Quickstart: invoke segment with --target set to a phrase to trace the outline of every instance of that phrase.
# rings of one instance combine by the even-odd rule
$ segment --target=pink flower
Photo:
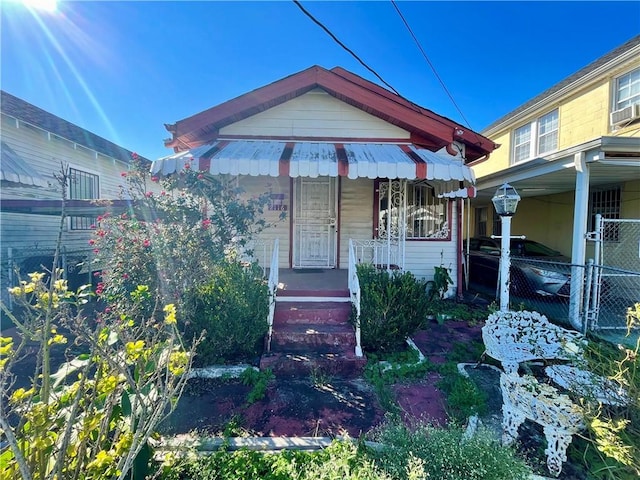
[[[103,220],[104,217],[101,215],[97,217],[97,221],[99,222]]]
[[[158,180],[160,179],[156,176],[152,176],[151,179],[151,181],[156,182],[160,181]]]
[[[97,254],[99,253],[99,249],[95,248],[97,249],[93,249],[93,253]]]
[[[121,172],[121,177],[127,177],[127,173],[125,172]]]
[[[149,198],[153,196],[153,193],[149,191],[145,193],[145,197]]]
[[[192,166],[188,163],[186,164],[185,164],[184,168],[185,170],[189,170],[191,167]]]
[[[110,307],[106,307],[104,311],[107,314],[111,313],[111,309]]]
[[[125,219],[127,219],[127,215],[128,214],[125,213],[121,214],[120,218],[124,220]]]
[[[197,178],[200,180],[204,179],[204,175],[202,174],[198,174]]]
[[[90,224],[90,229],[95,229],[96,227],[95,223],[94,225],[93,223],[91,226]]]
[[[202,227],[206,229],[207,228],[211,225],[211,220],[209,219],[204,219],[202,222]]]
[[[123,279],[128,279],[129,277],[130,276],[126,273],[125,272],[122,276]]]
[[[89,245],[93,245],[95,244],[95,240],[93,239],[91,239],[88,241]]]
[[[131,157],[133,160],[137,160],[139,157],[139,156],[136,152],[132,152],[134,153],[131,153]]]
[[[145,247],[149,247],[151,244],[149,240],[147,239],[146,238],[143,242],[143,246]]]

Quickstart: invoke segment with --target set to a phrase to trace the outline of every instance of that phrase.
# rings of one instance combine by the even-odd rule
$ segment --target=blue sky
[[[377,79],[299,10],[292,1],[262,2],[171,1],[143,2],[60,1],[56,13],[32,12],[16,0],[1,0],[0,86],[3,90],[151,159],[172,153],[162,143],[169,135],[164,126],[316,64],[328,68],[340,66],[377,83]],[[396,3],[471,127],[477,131],[602,55],[640,33],[640,2],[437,2],[397,1]],[[461,123],[466,123],[441,86],[390,1],[322,2],[301,0],[301,4],[405,98]]]

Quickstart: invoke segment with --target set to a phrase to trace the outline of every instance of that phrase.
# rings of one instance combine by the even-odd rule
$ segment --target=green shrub
[[[488,432],[481,430],[469,439],[464,439],[464,431],[461,427],[453,426],[444,429],[421,423],[408,427],[400,422],[391,422],[374,432],[373,439],[385,447],[375,453],[376,463],[394,479],[402,479],[427,478],[431,480],[511,480],[527,479],[530,472],[529,467],[520,459],[516,457],[513,449],[503,446]]]
[[[396,272],[390,274],[385,271],[378,271],[372,265],[361,264],[357,266],[362,295],[361,300],[361,313],[360,317],[362,345],[366,352],[386,352],[400,349],[404,345],[406,338],[415,332],[424,321],[429,301],[425,293],[426,281],[417,279],[411,272],[400,273]]]
[[[351,441],[334,441],[330,446],[323,450],[315,452],[299,452],[285,451],[275,454],[243,450],[231,452],[219,451],[205,457],[184,459],[163,467],[163,480],[197,479],[202,480],[242,480],[246,479],[261,480],[391,480],[387,475],[381,472],[369,458],[361,453],[360,448]]]
[[[266,393],[269,382],[275,378],[270,368],[262,371],[258,371],[252,368],[248,368],[240,375],[240,379],[243,385],[252,386],[252,390],[248,393],[247,403],[252,404],[264,398]]]
[[[479,389],[477,385],[471,380],[465,377],[458,372],[455,363],[447,363],[440,368],[444,378],[437,382],[437,387],[443,391],[447,398],[448,413],[450,417],[459,422],[466,422],[471,415],[481,415],[485,413],[487,406],[487,397],[485,392]]]
[[[268,329],[267,321],[268,307],[268,287],[260,277],[257,267],[247,267],[237,262],[221,261],[215,269],[215,273],[210,280],[187,291],[184,297],[182,319],[182,327],[186,338],[199,335],[202,331],[206,331],[206,337],[198,347],[194,365],[199,366],[240,361],[252,361],[262,353],[264,337]]]

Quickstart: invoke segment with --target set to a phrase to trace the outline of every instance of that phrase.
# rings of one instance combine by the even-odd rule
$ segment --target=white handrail
[[[276,301],[276,297],[279,281],[278,261],[279,257],[279,240],[276,238],[274,242],[270,266],[268,282],[269,296],[269,311],[267,320],[268,324],[267,353],[271,351],[271,342],[273,330],[273,324]]]
[[[361,298],[361,291],[356,266],[356,259],[354,242],[350,238],[349,243],[349,255],[348,278],[348,283],[351,301],[354,306],[356,311],[355,331],[356,340],[355,355],[362,358],[363,354],[361,343],[361,335],[360,320],[361,306],[360,302]]]

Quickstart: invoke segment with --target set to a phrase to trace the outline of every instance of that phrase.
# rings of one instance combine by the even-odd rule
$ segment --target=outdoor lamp
[[[500,287],[500,311],[508,311],[509,305],[510,262],[511,218],[514,214],[521,198],[513,187],[506,183],[498,188],[492,200],[497,214],[501,217],[502,221],[501,250],[499,279]]]
[[[498,188],[492,200],[492,202],[498,215],[502,217],[507,216],[512,216],[515,212],[518,204],[521,198],[513,187],[506,183]]]

